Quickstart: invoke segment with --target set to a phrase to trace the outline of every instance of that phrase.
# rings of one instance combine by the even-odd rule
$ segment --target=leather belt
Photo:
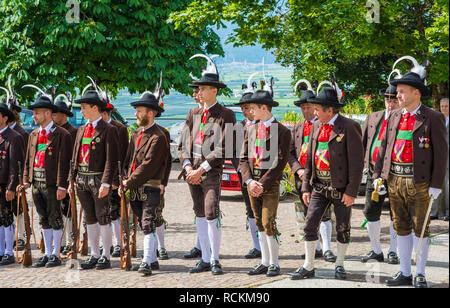
[[[161,180],[158,180],[152,179],[148,181],[142,186],[151,187],[160,188],[161,182]]]
[[[336,199],[342,200],[343,193],[335,188],[332,187],[331,181],[319,181],[314,183],[313,184],[313,190],[321,194],[327,198]]]
[[[402,177],[414,177],[414,171],[413,164],[409,163],[400,163],[392,162],[390,172],[391,174]]]
[[[78,174],[81,175],[88,175],[90,176],[101,175],[104,173],[102,172],[95,172],[89,171],[89,166],[87,165],[78,165]]]

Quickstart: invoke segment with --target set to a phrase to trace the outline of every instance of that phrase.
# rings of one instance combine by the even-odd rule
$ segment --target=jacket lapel
[[[50,131],[47,143],[47,148],[50,144],[51,145],[55,138],[55,133],[54,133],[56,129],[56,127],[54,124],[51,129],[50,130]]]
[[[329,142],[336,138],[343,129],[343,127],[341,121],[341,115],[338,115],[338,116],[335,121],[332,132],[330,136]]]
[[[425,121],[426,117],[425,114],[424,105],[422,105],[417,112],[416,120],[414,124],[413,133],[422,126]]]

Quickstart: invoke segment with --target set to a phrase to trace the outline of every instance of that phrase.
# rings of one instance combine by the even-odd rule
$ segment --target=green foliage
[[[299,114],[292,110],[290,111],[285,113],[281,122],[281,123],[286,124],[293,126],[297,123],[301,121],[302,121],[303,117]]]
[[[22,97],[22,102],[31,99],[36,91],[29,89],[20,89],[24,83],[33,83],[41,87],[56,86],[58,93],[69,91],[75,93],[75,88],[81,89],[89,83],[87,75],[92,77],[114,97],[120,89],[128,88],[131,93],[142,92],[147,89],[152,90],[159,79],[160,71],[163,71],[163,88],[168,89],[173,88],[182,93],[189,93],[190,71],[198,76],[200,61],[187,61],[194,53],[223,54],[219,38],[207,25],[196,34],[189,33],[183,25],[176,27],[167,21],[169,14],[186,9],[191,0],[153,1],[127,0],[102,0],[80,1],[80,23],[67,23],[66,15],[70,9],[66,7],[65,1],[38,0],[32,1],[10,0],[0,0],[0,84],[4,85],[9,74],[13,75],[12,84]]]
[[[174,12],[171,16],[176,28],[187,25],[190,33],[198,33],[207,25],[221,26],[224,21],[232,22],[236,27],[228,40],[238,46],[258,43],[268,50],[272,48],[277,60],[285,66],[294,66],[293,79],[304,78],[321,80],[330,78],[331,73],[335,73],[338,83],[345,92],[347,101],[351,101],[366,93],[376,95],[379,89],[387,87],[387,77],[395,60],[404,55],[412,55],[420,62],[426,58],[432,63],[428,70],[428,80],[433,89],[433,94],[445,95],[438,87],[445,83],[448,92],[449,59],[448,54],[448,20],[449,0],[424,1],[420,0],[401,1],[380,1],[380,23],[369,23],[366,18],[368,10],[365,6],[366,1],[340,0],[327,1],[299,0],[278,1],[272,0],[259,1],[243,0],[199,0],[192,2],[183,12]],[[409,68],[402,64],[400,67],[404,73]]]

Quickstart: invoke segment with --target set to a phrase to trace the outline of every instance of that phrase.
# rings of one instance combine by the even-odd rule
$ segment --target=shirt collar
[[[203,111],[208,110],[210,109],[218,103],[217,100],[216,102],[212,104],[212,105],[205,109],[204,107],[203,110]]]
[[[411,116],[416,115],[419,109],[421,108],[422,104],[420,103],[418,107],[416,109],[411,112],[410,113]],[[402,114],[406,114],[408,112],[404,107],[402,113]]]
[[[10,126],[6,125],[5,128],[4,127],[1,131],[0,129],[0,134],[1,134]]]
[[[270,127],[271,125],[275,119],[272,115],[272,117],[270,119],[264,122],[261,121],[264,125],[266,128]]]
[[[102,118],[101,115],[99,118],[92,122],[87,121],[89,122],[87,123],[92,123],[94,129],[95,127],[96,129],[96,125],[97,126],[99,121],[103,119]]]
[[[108,123],[111,123],[112,119],[111,116],[108,121]]]
[[[15,125],[16,127],[17,122],[14,122],[13,124],[9,126],[11,129],[14,129]]]
[[[317,119],[317,117],[315,117],[311,120],[309,121],[305,120],[308,122],[312,123],[313,124]]]
[[[256,122],[256,120],[251,121],[247,118],[244,120],[246,120],[246,124],[247,123],[255,124]]]
[[[155,122],[152,122],[154,123],[148,126],[143,128],[143,130],[144,132],[149,129],[155,125]]]
[[[47,136],[50,132],[50,130],[54,124],[52,120],[48,125],[44,128],[46,132],[46,134]],[[41,132],[43,128],[41,127],[40,126],[39,132]]]
[[[327,124],[335,126],[334,125],[334,124],[339,115],[340,114],[336,114]]]

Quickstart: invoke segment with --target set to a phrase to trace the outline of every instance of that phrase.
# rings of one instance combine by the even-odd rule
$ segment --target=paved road
[[[196,264],[196,260],[185,260],[182,255],[192,248],[196,241],[196,235],[192,205],[187,184],[176,180],[179,172],[179,164],[174,164],[166,194],[166,205],[164,216],[168,223],[166,234],[166,245],[170,259],[165,261],[160,261],[160,269],[151,276],[143,277],[136,272],[127,272],[119,269],[119,258],[112,258],[112,269],[101,271],[92,270],[88,271],[70,270],[65,266],[49,269],[24,268],[20,265],[16,264],[0,268],[0,287],[84,287],[88,288],[105,287],[177,287],[200,288],[257,287],[383,287],[381,283],[375,284],[366,282],[366,273],[371,270],[381,274],[381,281],[397,272],[398,266],[382,264],[380,268],[369,267],[359,262],[359,257],[371,250],[366,231],[360,228],[363,218],[362,209],[363,199],[359,197],[352,213],[352,242],[349,247],[346,268],[349,273],[349,279],[345,282],[337,281],[333,278],[334,266],[321,260],[316,263],[318,279],[291,283],[288,275],[304,263],[298,257],[304,250],[296,225],[293,203],[294,199],[283,201],[279,207],[277,222],[281,234],[280,261],[282,275],[273,278],[248,276],[246,272],[260,260],[248,260],[243,257],[252,246],[251,236],[246,229],[245,208],[240,194],[235,192],[222,192],[221,207],[224,214],[223,221],[223,233],[221,251],[221,261],[225,274],[221,276],[213,276],[209,273],[189,274],[188,269]],[[432,287],[449,286],[449,266],[448,235],[435,238],[436,242],[431,248],[428,270],[430,283]],[[382,218],[382,247],[387,251],[389,238],[388,232],[389,212],[384,210]],[[432,234],[448,232],[449,224],[442,221],[433,221],[431,227]],[[32,242],[33,263],[37,261],[41,255]],[[143,235],[138,233],[138,256],[142,254],[142,243]],[[140,259],[133,259],[133,264],[140,264]],[[336,250],[336,244],[333,239],[332,245]],[[85,257],[78,256],[82,262]],[[38,227],[35,221],[35,232]]]

